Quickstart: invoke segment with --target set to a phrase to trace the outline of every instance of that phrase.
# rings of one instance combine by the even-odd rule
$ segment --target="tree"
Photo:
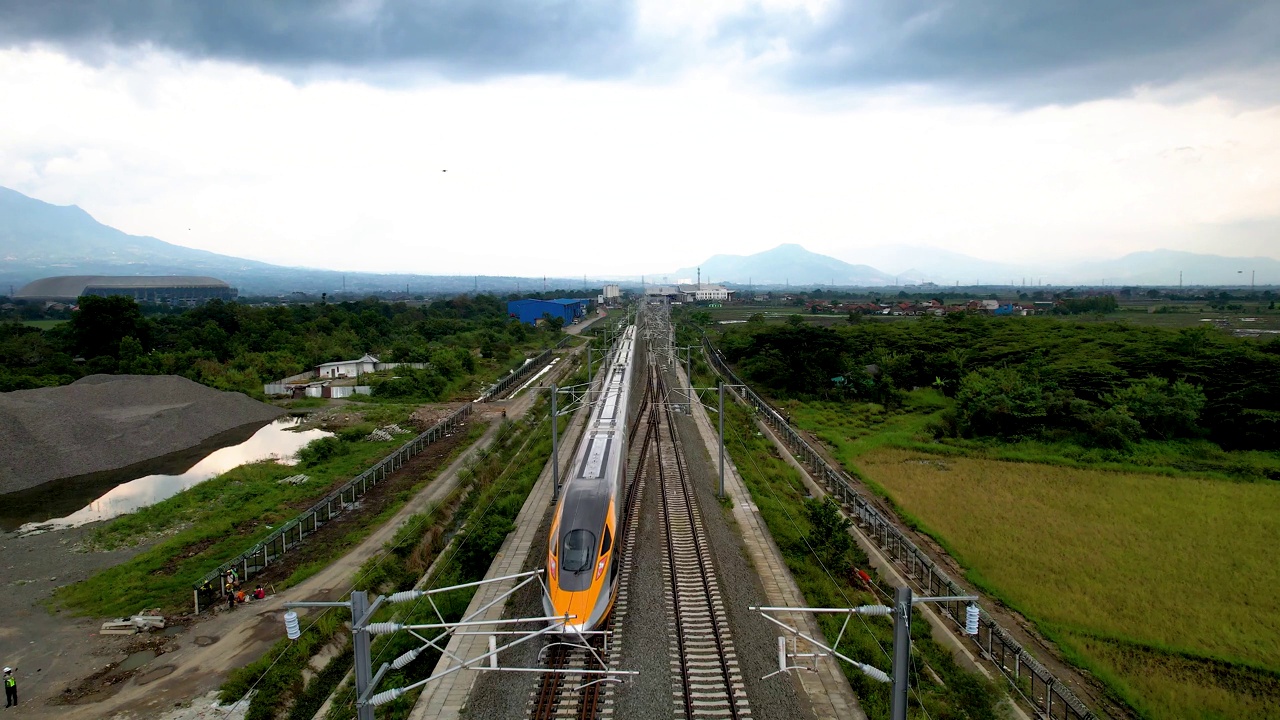
[[[102,297],[96,296],[84,296],[79,299],[79,310],[72,318],[70,322],[75,351],[88,360],[99,356],[117,356],[122,338],[133,337],[146,347],[150,336],[149,325],[136,302],[132,298],[121,296]]]
[[[849,556],[854,541],[848,532],[852,522],[840,513],[839,506],[829,497],[824,497],[820,500],[810,498],[805,500],[804,512],[813,530],[807,537],[807,544],[817,556],[827,572],[836,577],[847,575],[851,564]]]
[[[1198,420],[1207,400],[1201,388],[1180,380],[1171,384],[1163,378],[1148,376],[1108,396],[1106,400],[1114,406],[1125,409],[1148,436],[1161,439],[1192,436],[1198,432]]]
[[[1042,428],[1048,416],[1043,388],[1023,371],[1013,368],[986,368],[970,373],[963,378],[956,396],[957,423],[962,433],[969,435],[994,435],[1012,437]]]

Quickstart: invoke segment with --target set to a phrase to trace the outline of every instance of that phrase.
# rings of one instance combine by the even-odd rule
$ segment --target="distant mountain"
[[[1249,285],[1254,282],[1259,285],[1280,284],[1280,261],[1265,257],[1232,257],[1167,250],[1157,250],[1132,253],[1117,259],[1079,263],[1068,268],[1068,275],[1074,282],[1096,284],[1105,281],[1109,285],[1178,285],[1180,278],[1184,285]]]
[[[1167,250],[1135,252],[1119,258],[1055,264],[1011,263],[986,260],[938,248],[916,246],[883,245],[872,248],[843,250],[840,254],[859,257],[888,269],[903,283],[928,281],[949,286],[957,282],[962,286],[988,285],[1033,285],[1040,281],[1057,286],[1070,285],[1148,285],[1177,286],[1181,277],[1183,285],[1249,285],[1252,279],[1257,285],[1280,284],[1280,261],[1265,257],[1234,257]]]
[[[986,260],[935,247],[886,244],[880,244],[873,247],[841,250],[839,254],[846,257],[856,257],[887,270],[903,284],[910,282],[932,282],[949,285],[958,281],[961,285],[1020,283],[1024,276],[1030,283],[1034,276],[1033,270],[1015,264]]]
[[[741,284],[804,286],[808,285],[867,286],[882,286],[894,284],[894,277],[867,265],[854,265],[836,258],[811,252],[796,244],[789,243],[749,256],[719,254],[710,258],[697,267],[683,268],[671,274],[671,278],[695,278],[700,266],[702,281],[727,282]]]
[[[89,274],[124,274],[171,273],[178,269],[191,274],[215,273],[226,270],[263,269],[274,267],[267,264],[174,245],[151,237],[133,236],[100,223],[79,207],[52,205],[0,186],[0,265],[6,273],[22,267],[49,274]]]
[[[171,244],[152,237],[130,235],[101,223],[77,206],[57,206],[0,186],[0,294],[7,294],[10,285],[16,288],[43,277],[65,275],[206,275],[216,277],[238,288],[242,295],[272,295],[299,292],[316,294],[408,292],[418,294],[481,291],[495,292],[530,291],[542,289],[542,279],[507,277],[435,276],[408,274],[345,273],[336,271],[279,266]],[[548,288],[581,288],[583,279],[554,278],[546,281]]]

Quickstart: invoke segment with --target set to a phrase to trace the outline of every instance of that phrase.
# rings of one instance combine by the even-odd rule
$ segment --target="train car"
[[[564,478],[560,500],[553,514],[548,544],[546,595],[542,598],[546,615],[566,618],[563,634],[576,635],[598,628],[609,615],[618,592],[619,547],[625,499],[629,429],[635,421],[642,395],[646,369],[640,366],[643,354],[634,324],[621,334],[608,358],[601,387],[569,469]]]

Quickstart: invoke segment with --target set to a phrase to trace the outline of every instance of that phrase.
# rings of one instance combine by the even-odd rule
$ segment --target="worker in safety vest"
[[[16,680],[13,676],[11,667],[4,667],[4,682],[6,697],[6,708],[17,705],[18,703]]]

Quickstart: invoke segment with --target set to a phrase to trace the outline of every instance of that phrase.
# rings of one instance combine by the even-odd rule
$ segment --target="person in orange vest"
[[[6,698],[6,708],[17,705],[18,703],[16,680],[13,676],[11,667],[4,667],[4,682]]]

